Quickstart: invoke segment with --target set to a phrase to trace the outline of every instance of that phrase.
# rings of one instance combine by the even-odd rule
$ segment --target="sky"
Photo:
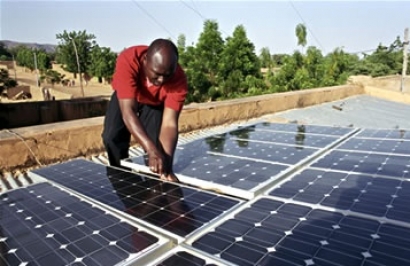
[[[0,0],[0,40],[9,40],[21,42],[33,42],[43,44],[59,44],[56,35],[65,31],[83,31],[96,36],[95,40],[101,47],[108,47],[116,53],[129,46],[149,43],[156,38],[170,38],[175,42],[180,34],[186,35],[186,45],[196,44],[203,29],[204,21],[208,19],[217,22],[221,35],[224,39],[231,36],[235,28],[241,24],[245,29],[248,38],[255,46],[255,52],[259,55],[261,48],[268,48],[272,54],[286,53],[290,54],[303,48],[298,47],[295,32],[296,26],[301,23],[307,27],[307,46],[315,46],[325,54],[329,53],[338,47],[349,53],[372,52],[379,44],[391,45],[398,35],[404,41],[404,29],[410,27],[410,1],[273,1],[217,1],[177,0],[171,1],[107,0],[64,1],[58,0],[38,1]]]

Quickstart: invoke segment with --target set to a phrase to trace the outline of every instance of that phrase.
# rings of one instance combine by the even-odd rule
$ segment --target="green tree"
[[[3,61],[7,61],[12,60],[12,56],[10,52],[7,48],[3,42],[0,42],[0,60]]]
[[[241,25],[240,25],[235,28],[232,37],[227,38],[225,47],[222,53],[219,65],[219,77],[221,82],[222,92],[223,97],[228,98],[243,93],[247,93],[250,86],[245,81],[248,76],[252,76],[260,79],[262,76],[260,70],[260,64],[259,59],[255,53],[255,46],[247,37],[245,28]]]
[[[298,24],[295,29],[295,33],[297,38],[297,44],[303,46],[301,47],[305,47],[307,43],[307,33],[306,26],[303,24]]]
[[[114,72],[117,56],[117,54],[111,51],[110,48],[100,47],[97,45],[92,48],[90,56],[90,63],[88,67],[87,73],[93,76],[98,77],[99,82],[101,83],[103,78],[107,82],[111,82],[112,77]]]
[[[95,38],[94,34],[87,34],[86,30],[75,32],[77,31],[68,32],[64,29],[63,33],[57,34],[56,37],[61,42],[58,44],[56,57],[60,64],[61,63],[64,70],[74,74],[74,79],[80,70],[81,73],[85,73],[90,63],[90,56],[92,48],[96,45]],[[78,64],[80,69],[78,72]],[[78,63],[77,61],[77,55],[78,57]]]
[[[196,47],[192,48],[188,47],[187,50],[185,59],[187,60],[187,70],[186,70],[188,78],[190,90],[192,94],[191,100],[196,101],[204,101],[209,99],[213,100],[218,94],[217,85],[218,63],[224,46],[224,42],[218,29],[218,24],[215,22],[207,19],[204,23],[204,30],[200,35]]]
[[[60,73],[56,71],[51,69],[47,69],[41,73],[40,80],[42,83],[46,82],[47,84],[51,84],[53,88],[55,84],[57,84],[61,83],[65,76],[65,75]]]
[[[265,47],[261,49],[261,52],[259,57],[261,65],[261,67],[271,69],[273,65],[273,63],[272,56],[271,56],[269,48]]]
[[[14,87],[18,85],[16,81],[16,80],[13,79],[9,77],[9,73],[8,71],[4,69],[0,69],[0,93],[4,93],[8,88],[10,88]]]

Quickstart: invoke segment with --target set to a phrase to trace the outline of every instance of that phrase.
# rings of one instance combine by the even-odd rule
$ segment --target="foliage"
[[[45,71],[42,71],[40,78],[40,81],[43,82],[47,82],[48,84],[52,84],[53,88],[54,86],[54,84],[58,84],[62,82],[65,76],[65,75],[58,72],[54,70],[50,69],[49,69]]]
[[[18,47],[15,51],[16,51],[16,58],[15,58],[17,65],[28,68],[32,71],[36,69],[43,71],[50,69],[52,65],[50,57],[44,49],[33,49],[29,48],[23,45]]]
[[[213,96],[218,95],[213,91],[209,94],[209,88],[217,86],[218,65],[224,45],[224,42],[218,29],[218,24],[215,22],[207,19],[204,23],[204,30],[200,35],[196,47],[188,47],[186,52],[183,56],[187,63],[186,67],[186,71],[188,79],[191,96],[188,100],[195,101],[206,101],[209,99],[213,100]]]
[[[9,73],[8,71],[4,69],[0,69],[0,93],[2,93],[9,88],[12,88],[18,85],[17,81],[9,77]]]
[[[116,53],[112,52],[110,48],[100,47],[97,45],[92,48],[90,56],[90,63],[87,67],[87,73],[93,76],[98,77],[101,82],[102,77],[107,81],[111,81],[114,72],[117,55]]]
[[[221,59],[218,65],[218,76],[223,97],[225,98],[236,97],[237,94],[247,93],[250,86],[246,81],[248,76],[252,76],[256,78],[262,78],[259,59],[255,53],[255,49],[254,45],[247,37],[245,29],[242,25],[236,27],[233,33],[233,36],[226,39],[226,44],[221,55]]]
[[[64,70],[74,74],[75,77],[78,72],[85,73],[90,62],[92,48],[96,45],[95,38],[94,34],[87,34],[86,30],[75,32],[77,31],[68,32],[64,29],[63,33],[57,34],[56,37],[60,42],[57,48],[57,57],[58,62],[62,64]]]
[[[306,26],[303,24],[298,24],[295,29],[295,31],[297,38],[298,39],[297,44],[303,46],[301,47],[305,47],[307,43],[307,33]]]
[[[5,61],[10,60],[12,59],[12,55],[9,50],[8,51],[4,43],[2,42],[0,42],[0,61]]]

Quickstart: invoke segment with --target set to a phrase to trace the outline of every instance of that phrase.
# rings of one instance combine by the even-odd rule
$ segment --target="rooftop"
[[[303,106],[220,125],[185,134],[181,137],[176,154],[175,168],[182,184],[173,184],[159,181],[151,174],[125,172],[105,166],[105,154],[99,154],[87,159],[66,160],[60,163],[36,168],[17,178],[2,178],[4,191],[0,198],[2,211],[7,214],[0,219],[4,237],[0,239],[7,249],[0,256],[0,260],[17,265],[33,260],[40,265],[55,265],[75,262],[80,265],[315,265],[405,265],[410,263],[408,230],[410,226],[409,203],[410,123],[406,115],[410,113],[410,105],[405,103],[408,95],[388,91],[384,99],[373,95],[380,92],[375,90],[370,93],[351,96],[319,104]],[[132,159],[122,162],[136,171],[143,169],[142,152],[137,146],[130,150]],[[23,230],[30,230],[29,238]]]

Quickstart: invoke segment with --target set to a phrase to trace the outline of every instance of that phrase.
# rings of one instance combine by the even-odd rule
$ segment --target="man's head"
[[[156,39],[151,43],[143,60],[144,71],[146,75],[150,82],[156,86],[160,86],[166,82],[175,72],[177,67],[178,59],[178,51],[176,47],[170,40],[162,39]]]

